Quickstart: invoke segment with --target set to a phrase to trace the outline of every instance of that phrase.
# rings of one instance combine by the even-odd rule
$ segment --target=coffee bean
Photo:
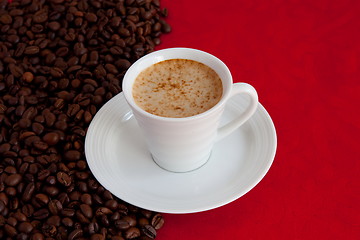
[[[0,201],[0,213],[1,213],[5,210],[6,206],[4,202],[1,200]]]
[[[46,142],[40,141],[34,141],[33,144],[34,147],[39,150],[44,151],[47,149],[48,149],[48,144],[44,143]]]
[[[45,238],[43,234],[38,232],[39,233],[35,233],[33,234],[31,239],[34,240],[44,240]]]
[[[32,128],[33,132],[37,134],[37,135],[41,135],[43,132],[45,128],[44,127],[42,124],[35,122],[33,123],[32,124]]]
[[[122,219],[115,221],[115,225],[117,229],[118,228],[120,230],[126,230],[130,228],[130,226],[129,222],[126,221]]]
[[[1,16],[0,17],[0,22],[6,25],[7,24],[11,24],[12,22],[12,18],[9,14],[5,14]]]
[[[86,13],[85,16],[86,20],[90,22],[96,22],[97,21],[97,17],[96,14],[92,13]]]
[[[20,210],[15,213],[13,215],[19,222],[23,222],[27,221],[27,218]]]
[[[9,64],[9,69],[10,71],[13,75],[14,76],[18,78],[22,77],[22,76],[24,72],[22,68],[13,64]],[[26,49],[25,50],[26,52]]]
[[[13,237],[18,234],[16,229],[12,226],[8,224],[5,224],[4,227],[4,229],[8,236]]]
[[[96,216],[100,216],[106,214],[104,215],[111,214],[112,212],[109,208],[103,207],[99,207],[96,211]]]
[[[64,153],[64,155],[65,159],[69,161],[75,161],[80,159],[81,155],[81,153],[79,151],[75,150],[70,150]]]
[[[33,17],[33,22],[38,23],[42,23],[46,21],[47,21],[48,17],[48,13],[44,10],[40,10],[36,12]]]
[[[72,181],[69,175],[64,172],[58,172],[57,175],[57,179],[59,183],[65,186],[70,186],[70,185]]]
[[[52,31],[56,31],[59,30],[61,26],[59,22],[53,21],[48,23],[48,29],[49,27]]]
[[[29,182],[25,188],[22,198],[23,201],[26,202],[30,200],[35,190],[35,184],[32,182],[30,182],[30,184]]]
[[[39,204],[43,206],[43,205],[47,205],[49,201],[49,197],[47,195],[40,193],[35,195],[35,198]]]
[[[79,229],[76,229],[72,231],[69,235],[68,240],[74,240],[80,237],[82,237],[83,234],[83,230]]]
[[[73,217],[75,214],[75,210],[70,208],[65,208],[61,211],[61,215],[67,217]]]
[[[31,83],[33,81],[34,77],[34,75],[30,72],[25,72],[22,76],[23,80],[26,82]]]
[[[140,236],[140,231],[139,229],[135,227],[132,227],[128,229],[125,233],[125,238],[128,239],[132,239],[136,238]]]
[[[60,217],[55,215],[56,216],[53,216],[49,217],[46,221],[46,223],[50,225],[54,225],[55,227],[59,227],[61,223],[61,219]]]
[[[37,46],[29,46],[25,48],[24,53],[24,54],[29,55],[31,55],[38,54],[40,50],[41,49]]]
[[[141,229],[141,230],[144,234],[146,236],[150,238],[151,239],[155,239],[156,237],[156,231],[154,227],[150,225],[144,225]]]
[[[49,201],[48,208],[49,210],[52,215],[57,215],[62,211],[63,207],[60,201],[55,199]]]
[[[43,223],[41,227],[41,231],[43,232],[46,237],[55,237],[55,236],[57,232],[57,230],[55,226],[47,223]]]
[[[45,134],[43,137],[43,141],[49,145],[55,145],[59,142],[60,138],[58,133],[54,132],[52,132]]]
[[[5,180],[5,184],[8,186],[12,186],[11,187],[15,186],[20,183],[21,179],[22,181],[22,176],[19,174],[13,174],[9,175]]]
[[[50,69],[50,73],[54,78],[58,78],[62,77],[64,73],[63,72],[59,67],[54,67]]]
[[[61,221],[64,226],[68,227],[72,227],[74,223],[72,219],[67,217],[66,217],[61,220]]]
[[[72,104],[71,105],[70,104],[68,108],[67,115],[70,117],[75,116],[80,109],[80,105],[76,104]]]
[[[33,206],[29,204],[25,204],[22,208],[22,213],[27,217],[31,217],[34,211],[34,210]]]
[[[104,236],[100,234],[93,234],[92,236],[91,234],[90,240],[104,240]]]
[[[49,211],[46,209],[40,209],[36,211],[33,214],[34,219],[41,220],[47,218],[49,215]]]
[[[21,222],[18,227],[18,230],[23,233],[30,234],[33,229],[33,225],[29,222]]]
[[[93,214],[92,208],[89,205],[85,204],[81,204],[80,207],[81,212],[83,213],[85,217],[90,218],[88,219],[92,218]]]
[[[151,221],[151,225],[157,230],[161,228],[162,228],[163,224],[164,224],[164,220],[162,216],[160,215],[162,214],[157,214],[155,215],[154,215]]]
[[[41,181],[43,181],[45,179],[51,174],[49,170],[48,169],[45,169],[41,170],[38,174],[38,175],[37,179]]]

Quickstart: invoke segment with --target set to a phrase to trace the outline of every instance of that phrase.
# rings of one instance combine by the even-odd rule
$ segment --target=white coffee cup
[[[233,83],[232,77],[228,68],[221,60],[210,54],[199,50],[188,48],[170,48],[150,53],[139,59],[129,68],[124,77],[122,86],[124,95],[143,133],[153,160],[162,168],[174,172],[187,172],[198,168],[205,164],[210,157],[214,143],[228,135],[239,127],[253,115],[258,105],[258,98],[256,90],[250,85],[245,83]],[[212,108],[200,114],[188,117],[180,118],[172,118],[159,116],[148,113],[137,105],[134,100],[132,92],[134,81],[141,72],[150,66],[159,62],[171,59],[187,59],[200,62],[210,67],[218,74],[222,81],[223,87],[223,95],[219,102]],[[219,123],[227,101],[235,94],[247,94],[250,98],[250,104],[244,112],[240,113],[238,117],[225,125],[219,128]]]

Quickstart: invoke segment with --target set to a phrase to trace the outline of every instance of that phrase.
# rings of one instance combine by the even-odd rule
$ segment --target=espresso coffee
[[[144,110],[152,114],[165,117],[178,118],[193,116],[204,112],[216,105],[221,100],[223,89],[221,79],[215,71],[206,65],[196,61],[184,59],[170,59],[152,65],[140,73],[135,80],[132,91],[135,103]]]

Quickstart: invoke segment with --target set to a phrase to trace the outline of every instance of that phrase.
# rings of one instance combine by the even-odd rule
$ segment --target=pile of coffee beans
[[[160,42],[161,34],[170,32],[171,28],[164,20],[168,10],[160,8],[159,0],[16,0],[12,1],[0,0],[0,239],[42,240],[47,239],[114,239],[154,239],[158,230],[163,226],[164,220],[161,214],[138,208],[118,199],[98,183],[89,170],[84,153],[84,141],[87,128],[93,117],[103,104],[121,91],[121,83],[124,73],[135,60],[152,51]]]

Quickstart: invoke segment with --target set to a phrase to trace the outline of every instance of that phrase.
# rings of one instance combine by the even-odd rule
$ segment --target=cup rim
[[[229,69],[225,63],[221,60],[215,56],[207,52],[200,50],[192,48],[178,47],[168,48],[155,51],[145,55],[134,62],[126,72],[123,78],[122,87],[122,91],[128,104],[139,113],[147,117],[162,121],[173,122],[180,122],[189,121],[201,118],[205,118],[224,105],[228,98],[230,94],[233,82],[231,73]],[[211,108],[202,113],[196,115],[185,117],[167,117],[155,115],[148,112],[144,110],[136,104],[133,98],[132,93],[132,88],[133,82],[130,87],[127,80],[131,72],[136,70],[144,61],[150,58],[154,58],[158,55],[173,51],[184,51],[193,52],[197,54],[201,54],[207,57],[212,59],[219,65],[220,65],[225,72],[226,76],[229,80],[229,87],[225,90],[223,88],[223,94],[219,102]],[[190,58],[172,57],[168,58],[158,58],[155,63],[171,59],[188,59]],[[224,88],[224,81],[225,80],[221,79],[223,84]],[[147,68],[145,67],[141,71]]]

